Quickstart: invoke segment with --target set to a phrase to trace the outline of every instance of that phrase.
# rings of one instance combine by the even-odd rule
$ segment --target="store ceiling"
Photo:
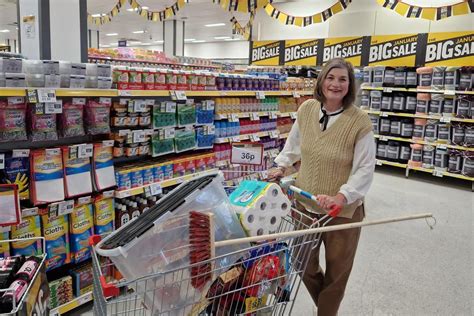
[[[238,40],[239,38],[232,35],[232,29],[229,21],[234,14],[239,21],[244,24],[248,21],[249,14],[231,13],[222,9],[219,5],[214,4],[212,0],[190,0],[175,18],[185,21],[185,38],[208,42],[218,42],[228,40]],[[161,22],[149,22],[135,12],[127,10],[131,8],[128,2],[120,13],[111,22],[101,26],[89,25],[91,29],[100,31],[100,44],[115,46],[119,39],[126,39],[131,42],[136,41],[138,46],[159,45],[163,37],[163,28]],[[0,45],[7,39],[17,39],[17,19],[16,0],[0,0]],[[109,12],[117,2],[117,0],[87,0],[88,12],[92,14],[97,14]],[[173,4],[177,0],[138,0],[141,6],[146,6],[155,12]],[[309,6],[311,2],[318,1],[319,6],[323,1],[330,5],[337,0],[277,0],[273,3],[296,2],[306,2]],[[428,5],[439,5],[456,3],[460,0],[430,0]],[[410,4],[425,5],[429,1],[423,0],[403,0]],[[205,24],[225,23],[225,26],[211,27],[206,27]],[[132,32],[144,31],[140,34]],[[113,36],[106,35],[117,33]],[[230,37],[225,39],[222,37]]]

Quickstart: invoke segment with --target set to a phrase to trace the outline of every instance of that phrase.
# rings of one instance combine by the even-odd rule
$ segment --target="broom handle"
[[[280,239],[290,237],[297,237],[310,234],[327,232],[348,229],[370,226],[389,223],[433,217],[431,213],[421,213],[412,215],[368,221],[321,227],[309,229],[298,230],[294,231],[271,234],[249,237],[228,240],[218,241],[214,243],[215,247],[220,247],[233,245],[252,242],[256,242],[265,240]]]

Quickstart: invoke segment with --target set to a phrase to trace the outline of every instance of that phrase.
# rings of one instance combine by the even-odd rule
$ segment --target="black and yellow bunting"
[[[152,11],[144,8],[135,0],[128,0],[132,8],[136,10],[134,11],[141,16],[147,19],[148,21],[159,22],[163,21],[178,14],[178,13],[185,5],[185,0],[180,0],[176,1],[173,5],[165,8],[165,9],[158,11]]]
[[[379,5],[391,10],[404,17],[409,18],[420,18],[435,21],[441,20],[453,16],[465,15],[474,12],[474,0],[462,0],[455,4],[432,7],[425,7],[410,5],[401,0],[376,0]]]
[[[256,9],[262,8],[266,5],[273,2],[273,0],[213,0],[213,3],[220,5],[224,10],[231,11],[235,11],[239,12],[248,13],[255,12]]]
[[[115,6],[108,13],[104,14],[99,17],[95,17],[90,14],[88,14],[88,22],[97,25],[102,25],[111,21],[113,17],[114,17],[119,14],[121,9],[123,6],[127,1],[128,0],[119,0]]]
[[[245,26],[242,26],[233,15],[230,21],[232,25],[233,34],[237,34],[240,35],[246,40],[250,39],[251,33],[251,31],[256,12],[255,10],[254,10],[250,12],[250,16],[249,20]]]
[[[336,14],[346,9],[353,0],[339,0],[330,7],[318,13],[312,15],[306,16],[293,16],[283,12],[274,7],[270,2],[264,8],[265,12],[272,18],[276,19],[281,23],[287,25],[292,25],[300,27],[305,27],[314,24],[323,22],[327,20]]]

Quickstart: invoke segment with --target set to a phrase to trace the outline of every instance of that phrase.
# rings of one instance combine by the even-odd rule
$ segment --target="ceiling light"
[[[130,44],[135,45],[142,44],[142,42],[140,41],[133,41],[131,42],[130,43]]]
[[[131,8],[127,9],[127,11],[131,12],[138,11],[138,8]],[[146,6],[142,6],[141,8],[145,10],[147,10],[150,8]]]
[[[229,36],[216,36],[218,37],[214,37],[214,39],[219,40],[231,39],[230,38]]]
[[[146,45],[147,46],[152,44],[150,43],[146,42],[148,43],[142,43],[142,45]]]
[[[140,30],[138,31],[134,31],[131,33],[136,34],[142,34],[146,32],[144,30]]]
[[[100,47],[105,48],[110,47],[110,45],[100,45]]]
[[[148,10],[149,8],[150,7],[144,6],[142,6],[142,9]]]
[[[110,33],[106,34],[106,36],[116,36],[119,34],[117,33]]]
[[[225,41],[239,41],[242,39],[236,38],[229,38],[225,39]]]
[[[92,14],[91,16],[95,18],[105,16],[105,14]]]
[[[6,33],[11,31],[7,29],[2,29],[4,30],[0,30],[0,33]]]
[[[195,39],[190,38],[188,39],[184,39],[185,42],[191,42],[197,40]]]
[[[194,40],[193,43],[203,43],[207,41],[204,40]]]
[[[213,24],[207,24],[204,26],[209,27],[215,27],[224,26],[227,24],[223,23],[217,23]]]
[[[164,41],[162,40],[158,40],[153,42],[157,43],[164,43]]]

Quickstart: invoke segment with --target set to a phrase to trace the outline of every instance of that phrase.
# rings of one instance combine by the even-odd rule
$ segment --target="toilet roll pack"
[[[255,236],[277,232],[280,224],[281,218],[287,215],[291,208],[291,204],[288,198],[277,184],[250,180],[245,180],[240,183],[239,187],[231,194],[229,198],[240,219],[242,226],[246,231],[249,236]]]

